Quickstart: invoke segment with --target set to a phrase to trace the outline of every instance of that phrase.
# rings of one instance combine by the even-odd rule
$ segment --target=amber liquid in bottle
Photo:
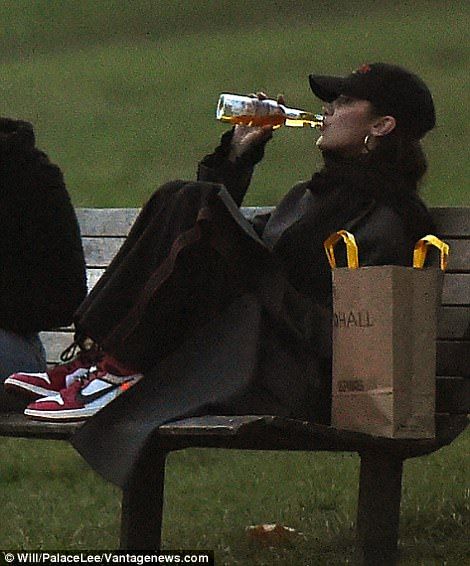
[[[216,114],[217,119],[223,122],[251,126],[262,126],[269,125],[277,128],[282,126],[297,127],[305,127],[320,128],[323,122],[323,116],[302,110],[287,107],[271,99],[261,100],[247,96],[230,94],[221,94],[218,102]]]

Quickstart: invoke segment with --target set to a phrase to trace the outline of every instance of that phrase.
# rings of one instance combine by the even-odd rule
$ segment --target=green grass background
[[[356,455],[325,453],[269,453],[193,449],[169,455],[166,472],[163,544],[165,549],[214,549],[217,565],[270,566],[332,566],[357,563],[354,546],[359,460]],[[0,549],[84,550],[118,548],[120,491],[97,477],[70,446],[63,443],[0,438],[0,500],[1,510]],[[451,445],[430,456],[407,461],[404,468],[403,491],[401,510],[400,566],[465,565],[469,564],[470,488],[468,481],[470,469],[470,435],[464,434]],[[295,528],[302,534],[284,546],[264,547],[246,538],[245,529],[248,525],[275,522]]]
[[[439,126],[424,140],[431,167],[423,193],[429,204],[464,204],[470,201],[467,183],[468,95],[469,91],[468,46],[469,4],[457,1],[320,1],[134,0],[3,0],[0,6],[1,114],[29,119],[36,125],[38,142],[63,169],[76,206],[140,206],[160,183],[175,178],[194,178],[197,161],[214,147],[225,127],[213,118],[218,93],[263,90],[274,95],[282,91],[291,105],[316,110],[321,106],[309,90],[307,77],[310,72],[347,74],[361,63],[379,60],[401,64],[421,74],[434,93]],[[277,132],[264,162],[260,165],[246,203],[274,204],[297,179],[308,178],[321,161],[314,145],[317,133],[284,128]]]
[[[76,206],[140,206],[158,185],[173,178],[194,178],[197,161],[213,148],[225,127],[214,119],[215,102],[221,91],[284,93],[290,105],[317,111],[321,106],[308,89],[307,75],[311,72],[347,73],[366,61],[396,62],[414,70],[424,78],[434,93],[439,125],[424,141],[431,167],[422,193],[430,205],[470,205],[468,186],[469,3],[457,1],[380,1],[178,0],[3,0],[0,4],[1,114],[33,121],[39,144],[62,169]],[[358,457],[345,454],[269,454],[192,450],[170,455],[167,477],[164,541],[165,548],[215,548],[218,564],[266,565],[283,564],[292,566],[353,563],[353,529],[357,491]],[[119,492],[96,476],[69,446],[62,443],[0,439],[0,548],[53,549],[96,549],[117,547]],[[468,564],[470,437],[467,432],[452,445],[431,456],[407,462],[405,468],[400,565]],[[295,181],[308,177],[321,162],[314,146],[316,132],[284,128],[276,132],[246,200],[246,204],[274,204]],[[248,541],[243,530],[250,524],[277,521],[299,529],[305,535],[284,548],[262,548]]]

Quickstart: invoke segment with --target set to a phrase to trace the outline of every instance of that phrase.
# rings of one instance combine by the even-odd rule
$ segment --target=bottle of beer
[[[302,110],[287,107],[272,99],[258,100],[260,99],[248,96],[224,93],[220,95],[216,112],[216,118],[221,121],[236,124],[251,126],[259,126],[270,125],[276,128],[283,126],[298,127],[305,127],[320,128],[323,122],[323,116]]]

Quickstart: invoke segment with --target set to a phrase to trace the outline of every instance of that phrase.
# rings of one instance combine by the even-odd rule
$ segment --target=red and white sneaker
[[[5,390],[19,392],[33,399],[37,399],[46,396],[59,393],[63,389],[69,387],[73,382],[87,373],[89,368],[96,365],[104,355],[99,351],[94,349],[92,350],[83,350],[72,360],[68,363],[56,365],[45,372],[39,373],[18,372],[11,375],[5,380],[4,385]]]
[[[128,389],[134,385],[142,378],[142,374],[137,374],[126,376],[117,376],[96,368],[91,368],[87,377],[83,377],[73,383],[67,388],[62,390],[59,394],[42,398],[31,404],[25,409],[24,414],[32,419],[53,422],[72,422],[89,418]]]

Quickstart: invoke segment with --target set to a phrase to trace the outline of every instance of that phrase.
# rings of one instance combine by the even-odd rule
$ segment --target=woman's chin
[[[320,135],[316,142],[316,148],[322,152],[335,151],[335,150],[334,143],[332,148],[332,144],[322,135]]]

